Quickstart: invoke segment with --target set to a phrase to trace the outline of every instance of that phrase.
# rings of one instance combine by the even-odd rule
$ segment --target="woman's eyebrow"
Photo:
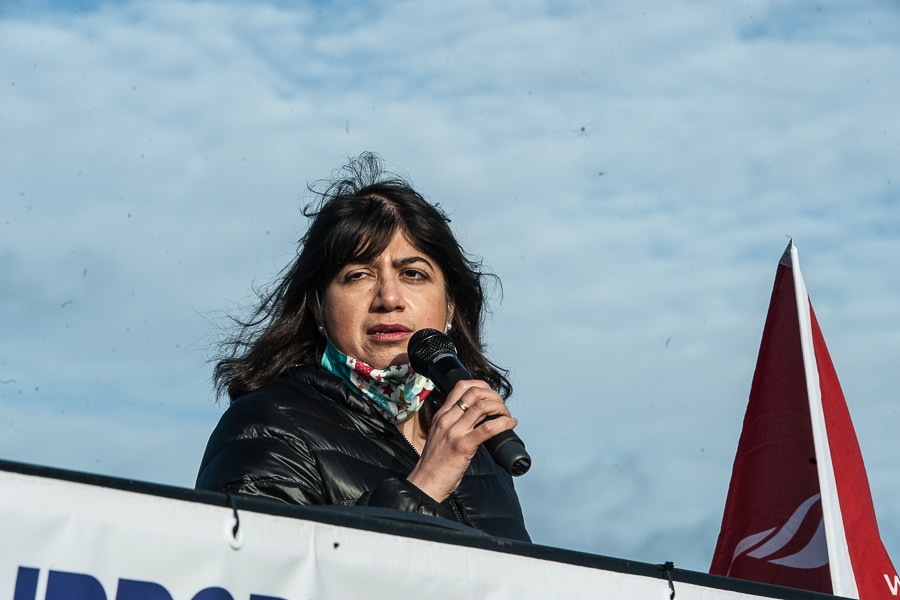
[[[429,267],[430,269],[434,270],[432,263],[425,258],[420,256],[411,256],[413,257],[408,257],[397,259],[393,262],[395,268],[403,267],[419,263],[423,263]]]

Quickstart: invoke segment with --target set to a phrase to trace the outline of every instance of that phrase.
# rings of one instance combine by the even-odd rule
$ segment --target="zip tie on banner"
[[[672,572],[674,568],[674,563],[671,561],[667,561],[660,566],[665,573],[668,580],[670,591],[669,600],[674,600],[676,595],[675,590],[674,584],[672,576]]]
[[[227,491],[225,493],[228,505],[232,508],[234,520],[233,525],[227,521],[225,524],[225,535],[229,545],[232,549],[237,550],[242,547],[244,540],[244,532],[240,525],[240,520],[235,496]]]

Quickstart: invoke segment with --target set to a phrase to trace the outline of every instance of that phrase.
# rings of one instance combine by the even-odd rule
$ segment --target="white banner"
[[[602,599],[643,598],[670,599],[670,583],[661,568],[652,576],[599,568],[590,565],[604,560],[627,566],[635,563],[483,537],[476,538],[446,530],[424,539],[354,527],[250,511],[240,507],[238,536],[233,536],[235,520],[233,508],[206,503],[217,496],[184,490],[180,495],[144,493],[128,489],[128,482],[110,487],[99,477],[89,483],[68,481],[0,463],[0,496],[0,599],[29,600],[300,600],[330,598],[392,599],[411,597],[432,599],[491,598],[583,598]],[[761,596],[675,580],[679,600],[757,598]],[[417,526],[399,524],[400,532]],[[797,598],[818,597],[799,592]],[[652,572],[653,565],[637,565]],[[710,576],[693,574],[695,580]]]

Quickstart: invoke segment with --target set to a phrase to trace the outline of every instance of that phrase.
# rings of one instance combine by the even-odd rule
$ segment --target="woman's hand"
[[[511,416],[501,396],[482,380],[464,380],[456,384],[440,409],[436,412],[419,461],[407,479],[418,488],[437,501],[442,502],[458,487],[466,470],[480,445],[498,433],[512,429],[516,426],[517,420]]]

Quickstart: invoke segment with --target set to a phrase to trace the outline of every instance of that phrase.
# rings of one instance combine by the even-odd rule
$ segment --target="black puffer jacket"
[[[196,488],[263,496],[299,505],[357,505],[399,509],[452,519],[498,537],[530,541],[511,477],[497,465],[484,448],[479,448],[458,489],[443,503],[436,502],[405,479],[419,459],[414,447],[364,399],[352,393],[340,379],[322,371],[299,366],[274,383],[237,399],[225,412],[210,438],[197,477]]]

